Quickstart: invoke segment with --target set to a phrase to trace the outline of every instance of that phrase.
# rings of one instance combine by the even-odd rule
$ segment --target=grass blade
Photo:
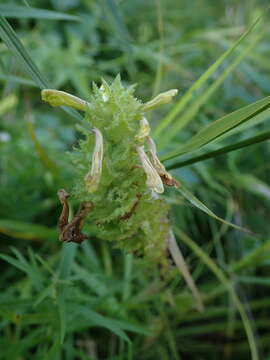
[[[110,17],[111,21],[115,28],[116,32],[118,35],[120,40],[124,43],[129,47],[130,47],[130,35],[126,26],[124,22],[123,17],[117,5],[114,0],[104,0],[104,4],[107,10],[107,14],[111,16]]]
[[[216,71],[219,67],[234,51],[245,38],[254,30],[257,25],[262,19],[263,15],[260,15],[257,19],[243,35],[224,53],[209,67],[189,89],[163,120],[155,130],[154,135],[157,136],[161,134],[164,129],[168,127],[175,118],[184,108],[190,100],[192,100],[194,93],[200,89]],[[267,6],[266,12],[269,8]]]
[[[176,241],[175,237],[172,231],[171,230],[170,235],[168,241],[168,248],[176,266],[182,275],[186,282],[196,302],[196,306],[198,310],[198,311],[203,312],[204,310],[204,306],[201,295],[194,281],[192,276],[189,271],[188,267],[186,263],[180,248]]]
[[[56,230],[53,228],[51,228],[41,225],[29,223],[8,219],[0,219],[0,233],[6,234],[6,235],[21,239],[32,240],[36,240],[38,239],[47,241],[48,240],[55,240],[57,236]]]
[[[62,254],[60,263],[59,268],[59,276],[61,280],[68,278],[70,274],[72,265],[73,264],[77,249],[77,244],[73,243],[64,243],[63,246],[62,250]]]
[[[28,7],[13,5],[5,4],[7,5],[0,5],[0,14],[5,17],[16,18],[38,19],[55,20],[56,20],[82,21],[79,17],[70,15],[63,13],[49,10],[30,7]]]
[[[159,142],[160,146],[164,146],[185,126],[191,121],[195,119],[202,105],[205,104],[218,88],[224,81],[232,72],[236,67],[250,52],[265,33],[261,33],[246,46],[240,53],[236,58],[217,78],[196,100],[191,104],[187,110],[174,124],[162,137]]]
[[[228,153],[232,151],[238,150],[251,145],[257,144],[259,143],[270,139],[270,131],[265,131],[257,135],[244,140],[243,140],[231,145],[225,146],[217,150],[208,152],[199,156],[196,156],[186,160],[177,162],[173,164],[166,166],[168,170],[180,168],[209,159]]]
[[[269,96],[254,103],[244,107],[215,121],[211,123],[200,131],[195,135],[184,145],[179,149],[172,152],[166,155],[161,159],[164,161],[173,158],[182,154],[191,152],[198,149],[207,144],[217,139],[231,130],[244,123],[261,114],[270,107],[270,96]]]
[[[20,41],[13,29],[4,17],[0,15],[0,37],[2,38],[6,45],[16,58],[23,66],[23,68],[27,71],[30,76],[41,89],[50,87],[47,79],[43,77]]]
[[[219,280],[228,290],[237,308],[242,320],[246,333],[250,347],[251,355],[252,360],[259,360],[259,356],[257,347],[251,323],[248,317],[244,307],[237,294],[233,286],[227,277],[211,258],[190,238],[183,232],[179,229],[175,229],[176,235],[200,258],[202,262],[206,264],[213,273]]]
[[[37,85],[41,89],[48,88],[52,88],[45,77],[42,75],[26,50],[15,32],[6,19],[2,16],[0,16],[0,36],[16,59],[20,63],[22,67],[29,75]],[[80,121],[81,116],[78,112],[73,109],[63,107],[65,111]]]
[[[189,202],[200,210],[204,212],[208,215],[221,222],[229,226],[241,231],[248,232],[246,233],[251,233],[250,231],[227,221],[219,217],[214,213],[204,204],[196,197],[186,188],[185,188],[182,183],[181,186],[176,190],[181,193],[181,195],[189,201]]]

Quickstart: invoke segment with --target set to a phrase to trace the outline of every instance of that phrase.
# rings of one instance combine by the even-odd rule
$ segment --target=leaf
[[[245,122],[262,113],[270,107],[270,95],[252,104],[246,106],[215,121],[211,123],[200,131],[194,136],[184,145],[181,148],[166,155],[161,159],[164,161],[173,158],[182,154],[187,153],[194,151],[211,142],[235,127]]]
[[[167,170],[180,168],[189,165],[202,161],[213,158],[217,156],[222,155],[228,153],[232,151],[238,150],[248,146],[256,144],[267,140],[270,139],[270,131],[264,131],[266,132],[262,132],[257,135],[235,143],[231,145],[225,146],[213,151],[207,152],[204,154],[197,156],[191,158],[186,160],[180,161],[170,165],[166,166]]]
[[[184,108],[187,104],[193,97],[194,93],[200,89],[216,71],[221,64],[228,58],[245,38],[254,30],[257,25],[262,19],[263,15],[260,15],[257,19],[241,37],[213,63],[199,78],[189,89],[184,95],[163,120],[156,129],[154,133],[154,137],[160,135],[164,129],[168,127],[169,125],[174,119]],[[267,11],[269,7],[265,10]]]
[[[4,17],[0,15],[0,36],[10,50],[15,56],[18,61],[23,65],[24,69],[26,69],[30,76],[37,84],[41,88],[50,88],[49,84],[46,78],[43,77],[22,44],[14,31],[10,25]]]
[[[60,279],[66,279],[70,275],[72,264],[73,264],[77,249],[77,244],[73,243],[63,243],[62,248],[62,253],[59,268],[59,275]]]
[[[31,279],[34,287],[37,291],[41,291],[42,287],[42,283],[41,276],[39,269],[32,264],[27,261],[24,257],[16,248],[12,248],[13,253],[14,253],[17,258],[17,259],[8,255],[2,254],[0,254],[0,258],[5,261],[9,263],[27,274]]]
[[[32,81],[28,79],[26,79],[22,77],[11,75],[0,74],[0,80],[2,80],[10,83],[13,82],[19,84],[33,87],[37,87],[37,85]]]
[[[122,40],[129,48],[130,36],[130,35],[126,26],[124,22],[123,17],[117,5],[114,0],[104,0],[104,3],[107,10],[107,15],[110,15],[110,18],[116,30],[116,32],[119,36],[120,40]]]
[[[57,304],[59,316],[60,336],[60,343],[63,344],[64,342],[65,337],[67,329],[67,317],[66,294],[66,287],[64,284],[62,287],[62,290],[58,291],[57,298]]]
[[[10,94],[0,101],[0,116],[4,114],[9,111],[17,105],[18,101],[18,99],[16,95],[12,94]]]
[[[41,162],[44,166],[46,168],[54,175],[57,180],[58,178],[60,182],[61,180],[61,176],[56,163],[50,158],[45,150],[41,144],[38,138],[36,131],[35,123],[33,119],[30,114],[29,114],[26,120],[26,124],[28,133],[33,142],[34,145],[37,153]]]
[[[196,243],[183,232],[179,229],[174,229],[176,235],[199,257],[201,261],[205,264],[211,269],[213,273],[219,280],[228,290],[236,307],[238,310],[242,320],[247,336],[250,348],[252,360],[259,360],[259,356],[256,341],[250,320],[241,301],[238,296],[233,286],[227,277],[223,272],[216,264],[208,255],[208,254],[201,249]]]
[[[42,225],[21,222],[19,221],[7,219],[0,219],[0,232],[13,237],[18,238],[29,240],[55,240],[57,237],[57,233],[55,229],[49,228]]]
[[[45,77],[42,75],[26,50],[18,37],[15,32],[6,19],[2,16],[0,16],[0,36],[16,59],[22,66],[22,67],[29,75],[34,81],[40,89],[48,88],[52,88]],[[67,107],[63,107],[64,110],[78,120],[82,118],[80,114],[76,111]]]
[[[181,195],[185,197],[190,203],[208,215],[225,224],[238,230],[243,231],[247,233],[251,233],[252,232],[239,226],[229,222],[221,218],[216,215],[205,205],[186,188],[185,188],[182,183],[178,189],[177,187],[177,191],[181,193]]]
[[[265,242],[257,248],[250,252],[245,254],[240,260],[230,265],[230,271],[236,272],[241,271],[244,267],[244,269],[248,267],[255,267],[264,262],[265,261],[269,260],[270,246],[270,239]]]
[[[174,235],[172,230],[168,239],[168,249],[173,259],[175,264],[179,271],[182,275],[186,282],[195,300],[198,311],[203,312],[204,310],[204,306],[201,295],[194,281],[192,276],[189,271],[189,270],[182,253],[180,247],[177,243]]]
[[[36,19],[57,20],[82,21],[79,17],[59,12],[49,10],[30,7],[20,6],[7,4],[3,5],[4,4],[0,5],[0,12],[1,16],[13,18],[25,18]]]
[[[70,310],[72,310],[72,313],[75,313],[90,321],[90,324],[93,324],[94,326],[98,326],[106,328],[125,340],[125,341],[130,342],[130,340],[127,336],[123,330],[131,331],[134,332],[146,335],[150,333],[139,326],[133,324],[129,322],[115,319],[101,315],[94,311],[83,305],[75,304],[70,304]]]

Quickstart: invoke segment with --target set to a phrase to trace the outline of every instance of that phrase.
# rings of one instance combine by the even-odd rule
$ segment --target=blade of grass
[[[259,360],[259,356],[255,337],[253,331],[252,326],[244,307],[237,294],[233,286],[230,281],[227,277],[211,258],[190,238],[182,231],[179,229],[175,229],[176,235],[198,256],[213,273],[218,279],[227,289],[231,296],[240,315],[245,329],[249,344],[251,355],[252,360]]]
[[[24,69],[26,69],[31,78],[35,81],[40,88],[48,88],[49,84],[46,78],[41,74],[24,47],[13,29],[4,17],[0,15],[0,36],[10,50],[14,55],[17,60],[22,64]]]
[[[230,271],[237,272],[238,272],[248,267],[255,267],[261,263],[268,260],[269,259],[270,249],[270,240],[267,240],[260,246],[254,250],[246,254],[240,260],[235,263],[231,264],[230,269]]]
[[[72,265],[76,254],[77,248],[77,244],[71,243],[64,243],[63,245],[61,258],[59,268],[59,278],[62,280],[66,279],[70,274]]]
[[[208,215],[221,222],[225,224],[238,230],[246,232],[251,234],[251,231],[250,231],[239,226],[229,222],[221,218],[216,215],[205,205],[196,197],[181,183],[181,186],[176,190],[193,205]]]
[[[45,77],[42,75],[26,50],[18,37],[15,32],[6,19],[2,16],[0,16],[0,36],[16,59],[20,63],[22,67],[29,75],[34,81],[40,89],[48,88],[52,88]],[[64,110],[78,120],[82,118],[80,114],[76,111],[67,107],[63,107]]]
[[[198,311],[203,312],[204,310],[204,306],[201,295],[194,281],[192,276],[189,271],[188,267],[183,256],[180,248],[176,241],[175,237],[172,231],[171,230],[168,240],[168,249],[173,259],[175,264],[179,271],[182,275],[186,282],[195,300]]]
[[[270,95],[256,102],[244,107],[217,120],[211,123],[205,127],[195,135],[185,144],[181,148],[163,156],[161,159],[162,161],[166,160],[171,159],[177,156],[194,151],[207,144],[217,139],[229,131],[242,124],[261,114],[265,111],[270,108]]]
[[[247,139],[243,140],[231,145],[225,146],[217,150],[206,153],[199,156],[196,156],[186,160],[180,161],[170,165],[166,166],[168,170],[180,168],[209,159],[228,153],[232,151],[238,150],[248,146],[257,144],[270,139],[270,131],[266,131],[254,136],[253,136]]]
[[[3,5],[4,4],[0,5],[0,12],[1,16],[13,18],[25,18],[36,19],[57,20],[82,21],[79,17],[59,12],[49,10],[30,7],[20,6],[7,4]]]
[[[115,2],[114,0],[104,0],[104,4],[106,9],[107,9],[107,14],[110,15],[110,18],[115,28],[116,32],[123,43],[124,43],[130,47],[130,35],[123,19],[123,17],[120,11],[118,6]]]
[[[264,33],[261,33],[253,39],[248,44],[240,53],[236,58],[217,78],[208,88],[208,89],[198,96],[194,101],[188,108],[184,113],[164,135],[160,138],[159,143],[161,147],[166,145],[179,131],[191,121],[195,119],[202,105],[206,103],[207,101],[224,81],[232,72],[236,67],[247,55],[255,46],[259,40],[260,40]]]
[[[45,241],[50,240],[55,240],[57,236],[55,229],[49,228],[45,226],[36,224],[26,223],[19,221],[8,219],[0,219],[0,233],[6,234],[6,235],[21,239],[32,240],[40,239]]]
[[[168,126],[175,118],[184,108],[187,104],[193,97],[194,93],[198,90],[202,88],[202,87],[207,81],[216,71],[221,64],[228,58],[245,38],[254,30],[257,25],[262,19],[263,15],[260,15],[256,20],[238,40],[209,67],[189,89],[179,101],[167,115],[159,125],[154,132],[154,136],[160,135],[164,129],[168,127]],[[264,13],[270,9],[268,5]]]
[[[18,103],[18,99],[16,95],[14,94],[10,94],[0,101],[0,116],[4,114],[14,108]]]
[[[133,54],[133,49],[131,45],[131,38],[130,34],[126,25],[118,4],[113,0],[103,0],[104,7],[108,18],[111,23],[114,30],[119,40],[121,47],[121,43],[124,52],[127,56],[127,70],[130,74],[132,79],[135,74],[135,65],[132,54]]]

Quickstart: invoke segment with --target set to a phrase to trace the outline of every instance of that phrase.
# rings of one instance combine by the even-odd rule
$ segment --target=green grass
[[[270,240],[269,216],[270,206],[269,137],[269,33],[267,1],[254,0],[213,2],[209,0],[97,1],[69,1],[61,3],[39,0],[10,2],[0,5],[0,83],[0,204],[1,271],[0,316],[0,359],[94,359],[120,360],[185,359],[270,359],[270,322],[269,272]],[[81,246],[58,243],[56,225],[60,210],[56,193],[63,184],[69,189],[73,181],[73,170],[65,153],[79,140],[75,125],[80,115],[68,109],[51,110],[41,102],[39,89],[50,87],[70,92],[86,99],[92,81],[100,83],[101,76],[110,82],[120,72],[125,84],[137,83],[136,94],[146,101],[161,91],[178,87],[179,93],[175,101],[152,113],[151,122],[162,160],[182,184],[180,191],[168,190],[164,195],[172,207],[170,219],[189,268],[202,296],[206,311],[198,313],[196,303],[184,281],[175,268],[170,268],[174,275],[170,281],[163,278],[157,266],[113,248],[109,243],[93,237]],[[91,224],[87,224],[85,231],[91,234]]]

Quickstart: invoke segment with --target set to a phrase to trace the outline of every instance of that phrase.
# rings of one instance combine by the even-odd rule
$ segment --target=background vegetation
[[[269,138],[269,98],[223,121],[220,128],[212,127],[198,133],[218,118],[267,96],[270,90],[270,33],[266,1],[254,0],[149,0],[117,1],[109,0],[21,1],[0,3],[0,14],[6,18],[15,31],[1,17],[0,26],[0,80],[1,84],[0,117],[0,236],[1,240],[0,345],[0,359],[93,359],[123,360],[128,359],[270,359],[270,298],[269,294],[270,238],[269,216],[270,206]],[[136,95],[146,101],[158,92],[173,88],[179,88],[179,95],[173,103],[153,113],[151,120],[159,150],[167,166],[182,183],[181,192],[169,191],[165,195],[172,206],[171,218],[180,245],[205,302],[205,311],[199,314],[186,284],[176,271],[173,282],[160,278],[158,268],[132,256],[118,251],[105,242],[92,238],[79,247],[75,244],[62,245],[57,240],[56,225],[60,207],[55,193],[61,186],[68,190],[73,184],[72,169],[66,154],[77,140],[78,135],[75,130],[76,114],[53,108],[41,103],[39,87],[58,88],[88,99],[92,80],[99,83],[102,76],[109,82],[119,73],[126,84],[137,83]],[[214,213],[232,223],[251,230],[253,234],[239,231],[213,218]],[[208,160],[199,161],[201,155]]]

